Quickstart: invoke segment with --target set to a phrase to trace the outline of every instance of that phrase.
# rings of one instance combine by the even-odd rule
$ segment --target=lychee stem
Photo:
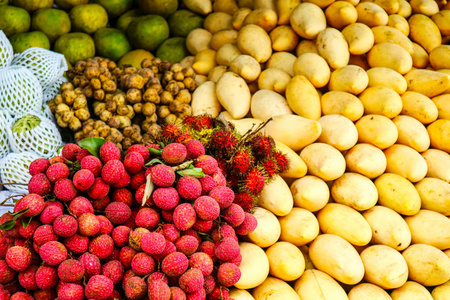
[[[17,197],[23,197],[27,195],[25,194],[19,194],[21,195],[17,194],[19,195],[13,195],[6,198],[1,202],[0,203],[1,206],[13,206],[16,204],[6,204],[6,202],[10,199]]]
[[[191,165],[194,161],[193,160],[189,160],[179,165],[172,167],[174,171],[176,171],[185,169]]]

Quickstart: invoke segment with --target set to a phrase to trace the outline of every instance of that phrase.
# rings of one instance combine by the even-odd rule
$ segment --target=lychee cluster
[[[216,159],[218,165],[226,179],[226,184],[235,192],[240,194],[236,201],[246,212],[250,212],[257,203],[257,198],[261,193],[266,183],[273,179],[275,175],[285,172],[288,168],[289,162],[286,156],[276,148],[274,141],[268,136],[262,135],[259,131],[263,128],[264,124],[243,135],[236,132],[231,123],[211,118],[205,115],[191,116],[184,119],[182,123],[178,125],[168,125],[164,127],[160,136],[170,142],[185,143],[190,140],[200,140],[205,146],[205,152]]]
[[[29,183],[29,193],[16,203],[13,214],[7,213],[0,217],[0,294],[12,299],[108,300],[117,299],[228,299],[228,289],[240,279],[239,265],[242,259],[237,236],[250,234],[257,226],[256,218],[235,202],[235,193],[229,188],[216,159],[206,154],[204,146],[199,140],[191,139],[187,142],[156,145],[133,145],[123,154],[113,142],[106,142],[98,149],[99,158],[75,144],[68,144],[63,147],[61,156],[33,161],[28,168],[32,177]]]

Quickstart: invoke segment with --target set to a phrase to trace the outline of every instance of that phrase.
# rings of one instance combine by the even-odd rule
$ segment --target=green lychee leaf
[[[148,149],[151,155],[157,156],[161,156],[162,150],[163,149],[159,149],[149,148]]]
[[[101,146],[105,143],[106,143],[106,140],[102,138],[97,138],[93,137],[95,138],[86,138],[77,143],[82,148],[87,149],[90,153],[98,158],[99,158],[99,151]]]
[[[9,230],[13,228],[17,219],[24,214],[30,209],[28,208],[27,208],[15,213],[10,213],[11,216],[13,216],[13,219],[7,221],[2,224],[0,224],[0,230]]]
[[[144,165],[147,166],[151,166],[155,164],[164,164],[164,162],[159,159],[155,159],[157,158],[151,160],[146,164]]]
[[[29,210],[29,208],[25,208],[27,209],[24,209],[20,211],[14,213],[10,213],[11,216],[15,216],[14,217],[17,221],[18,216],[19,217],[25,213]]]
[[[205,176],[205,175],[201,168],[188,168],[186,169],[177,171],[177,175],[178,174],[181,176],[191,176],[197,178],[201,178]]]
[[[26,229],[30,223],[32,221],[33,217],[29,217],[29,218],[22,219],[22,225],[24,229]]]

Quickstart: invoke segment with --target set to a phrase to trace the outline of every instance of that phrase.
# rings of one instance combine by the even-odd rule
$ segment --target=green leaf
[[[26,229],[30,223],[33,217],[29,217],[29,218],[22,219],[22,225],[24,229]]]
[[[201,178],[205,176],[205,175],[201,168],[188,168],[186,169],[177,171],[177,173],[181,176],[191,176],[197,178]]]
[[[148,148],[151,155],[157,156],[161,156],[162,150],[160,149]]]
[[[165,147],[165,144],[163,142],[159,142],[157,143],[161,148],[161,149]]]
[[[25,208],[27,209],[24,209],[20,211],[14,213],[10,213],[10,215],[15,217],[16,219],[25,213],[29,210],[29,208]]]
[[[99,152],[100,148],[106,141],[105,139],[99,138],[86,138],[78,142],[78,143],[80,147],[86,149],[93,155],[97,157],[99,157]]]
[[[2,224],[0,224],[0,230],[4,230],[5,231],[9,230],[13,228],[15,224],[15,221],[14,220],[11,220],[7,221]]]
[[[144,165],[146,166],[150,166],[158,163],[161,164],[165,164],[159,159],[155,159],[157,158],[153,159],[146,164]]]

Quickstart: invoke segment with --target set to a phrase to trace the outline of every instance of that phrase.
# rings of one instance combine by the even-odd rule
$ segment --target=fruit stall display
[[[1,194],[11,196],[11,212],[0,216],[0,299],[212,299],[256,300],[295,299],[449,299],[450,287],[450,2],[427,0],[274,0],[92,1],[82,0],[28,1],[0,1],[0,48],[0,158]],[[60,24],[50,28],[48,19]]]

